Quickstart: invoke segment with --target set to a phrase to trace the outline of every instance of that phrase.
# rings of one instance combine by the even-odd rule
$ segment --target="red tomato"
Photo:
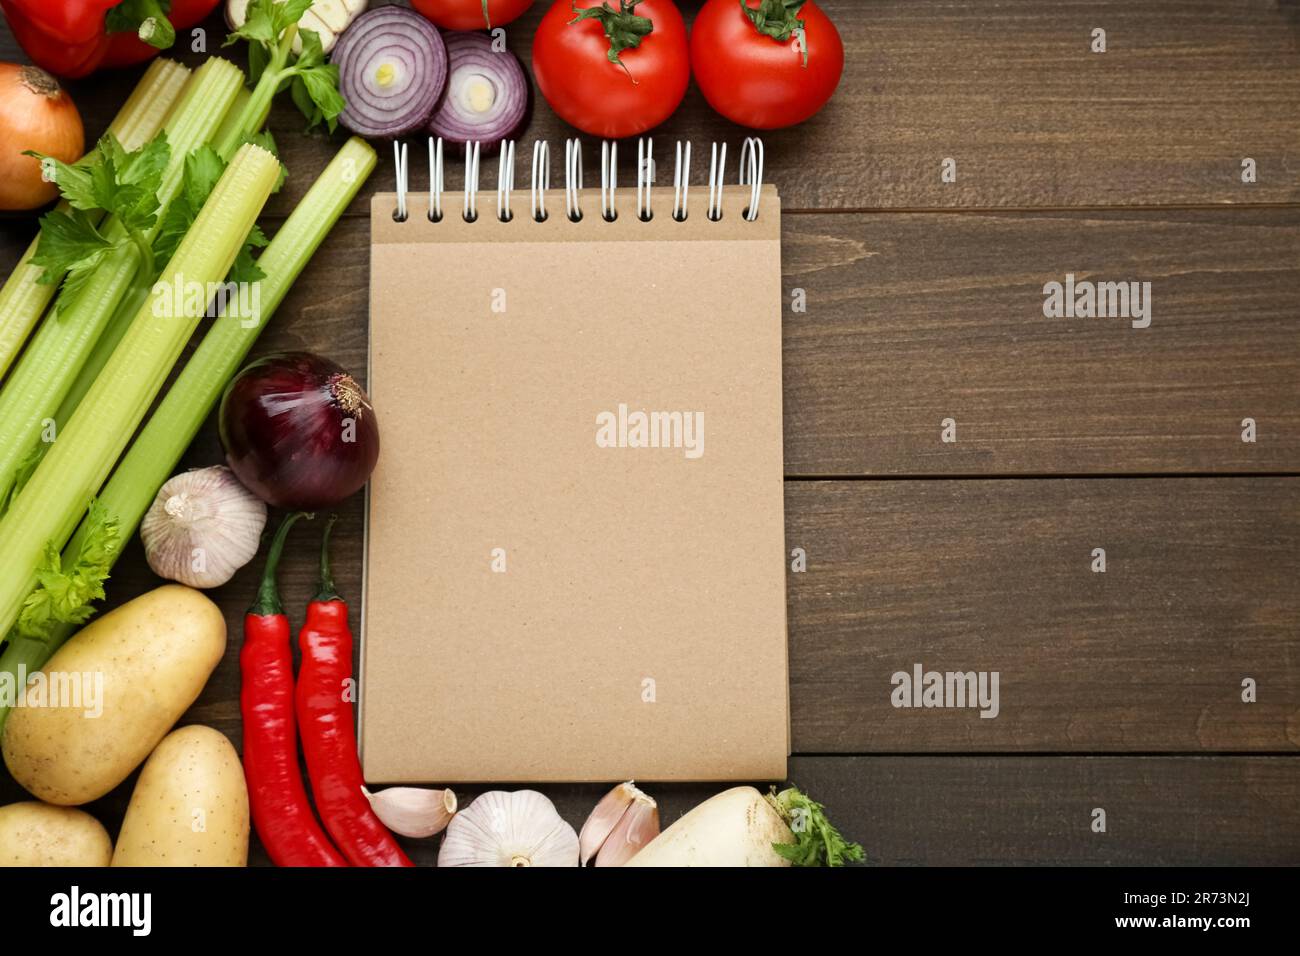
[[[532,5],[533,0],[411,0],[412,6],[420,13],[441,28],[462,31],[486,29],[505,25],[515,20]]]
[[[762,33],[741,9],[738,0],[708,0],[694,22],[691,39],[691,62],[696,81],[711,106],[729,120],[755,129],[776,129],[800,123],[815,114],[828,101],[840,80],[844,62],[843,44],[835,26],[815,2],[808,0],[792,17],[803,20],[807,63],[794,35],[784,42]],[[750,9],[758,9],[762,0],[744,0]]]
[[[533,69],[539,91],[562,119],[590,135],[614,139],[633,136],[659,125],[673,113],[685,95],[690,73],[687,34],[682,16],[672,0],[620,0],[619,17],[631,15],[652,21],[651,33],[641,36],[639,44],[619,51],[620,65],[610,61],[611,41],[600,19],[575,20],[570,0],[556,0],[538,27],[533,46]],[[600,0],[573,0],[578,9],[600,7]]]

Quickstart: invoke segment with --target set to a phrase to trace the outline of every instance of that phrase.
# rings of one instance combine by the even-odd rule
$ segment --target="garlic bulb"
[[[368,800],[374,813],[387,828],[403,836],[421,838],[433,836],[445,829],[457,810],[457,799],[451,789],[441,790],[404,787],[391,787],[374,794],[363,787],[362,791]]]
[[[572,827],[561,818],[550,800],[536,791],[525,790],[516,792],[494,791],[483,794],[452,819],[443,838],[437,866],[558,867],[577,867],[579,851],[578,837]]]
[[[213,588],[229,582],[237,570],[255,557],[267,518],[266,505],[244,487],[226,466],[213,466],[176,475],[163,484],[141,523],[140,533],[149,566],[159,576],[197,588]]]
[[[580,836],[580,865],[585,866],[590,859],[596,857],[596,866],[621,866],[660,833],[657,803],[633,784],[632,780],[616,786],[600,801],[583,826]]]

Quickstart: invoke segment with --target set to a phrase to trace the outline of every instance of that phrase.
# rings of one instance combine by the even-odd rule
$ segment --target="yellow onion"
[[[56,197],[56,184],[43,178],[40,160],[23,154],[30,150],[71,164],[84,154],[84,133],[82,120],[71,98],[48,73],[35,67],[0,62],[0,210],[26,210],[38,208]]]

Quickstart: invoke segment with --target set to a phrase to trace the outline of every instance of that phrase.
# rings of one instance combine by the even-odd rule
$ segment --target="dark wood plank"
[[[801,127],[767,134],[769,180],[780,186],[787,208],[889,208],[1294,202],[1300,198],[1300,125],[1295,122],[1295,104],[1300,101],[1300,56],[1295,41],[1300,15],[1294,3],[1221,4],[1212,0],[1152,0],[1138,5],[1121,0],[1026,0],[997,4],[929,4],[906,0],[826,0],[823,6],[837,24],[846,45],[846,70],[837,96],[823,113]],[[326,144],[299,136],[302,124],[291,106],[277,108],[271,122],[295,178],[275,204],[286,209],[325,162]],[[735,149],[746,132],[715,115],[693,85],[679,112],[656,132],[663,160],[673,139],[727,139]],[[129,88],[135,74],[99,76],[71,86],[92,132],[98,134]],[[554,149],[570,131],[540,99],[524,139],[548,138]],[[530,65],[531,36],[548,3],[543,0],[508,30],[510,46]],[[216,16],[207,25],[208,52],[216,52],[225,30]],[[1243,156],[1257,160],[1259,182],[1245,186],[1240,177]],[[0,60],[22,57],[7,30],[0,32]],[[1090,53],[1091,30],[1107,30],[1108,53]],[[957,160],[957,182],[941,183],[940,166],[946,156]],[[387,164],[376,182],[390,189],[392,170]],[[707,175],[707,160],[696,159],[695,180]],[[459,188],[462,174],[453,167],[447,185]],[[489,169],[484,183],[495,184],[495,168]],[[684,3],[688,19],[699,4]]]
[[[1300,278],[1300,215],[1294,209],[1020,214],[793,216],[785,220],[783,247],[786,296],[804,290],[808,312],[787,312],[785,323],[786,470],[790,475],[1231,472],[1300,470],[1300,346],[1293,301]],[[1123,319],[1047,319],[1042,312],[1044,283],[1064,280],[1067,272],[1096,281],[1119,279],[1152,283],[1151,327],[1139,330]],[[957,421],[957,443],[941,442],[941,421]],[[1242,442],[1242,419],[1257,422],[1257,442]]]
[[[1300,814],[1294,796],[1300,784],[1300,759],[1285,757],[1076,757],[797,757],[790,762],[791,778],[825,805],[842,832],[865,846],[871,864],[881,865],[1076,864],[1097,865],[1292,865],[1300,863]],[[663,827],[721,788],[717,785],[646,786],[660,804]],[[566,819],[577,829],[607,787],[560,785],[543,788]],[[133,782],[129,782],[87,808],[116,833]],[[417,865],[434,865],[440,840],[401,841]],[[0,780],[0,805],[23,796],[8,777]],[[1106,833],[1092,832],[1093,808],[1106,810]],[[249,863],[265,866],[268,858],[254,837]],[[466,805],[480,790],[465,788],[457,794]]]
[[[786,484],[787,547],[805,549],[808,571],[788,576],[792,724],[796,752],[1293,750],[1300,747],[1300,659],[1294,654],[1300,611],[1300,479],[1206,479],[792,482]],[[891,676],[919,664],[938,672],[999,671],[1000,714],[982,719],[976,710],[893,708]],[[1258,683],[1258,703],[1242,703],[1242,680],[1249,677]],[[1106,572],[1092,572],[1093,548],[1105,548]]]
[[[1300,471],[1300,332],[1294,294],[1300,283],[1300,211],[1290,209],[1007,214],[812,216],[786,217],[783,232],[786,471],[790,475],[986,474]],[[1151,325],[1139,329],[1123,318],[1045,318],[1044,284],[1065,281],[1068,272],[1079,280],[1150,282]],[[806,290],[807,314],[789,311],[795,289]],[[1242,419],[1257,422],[1257,442],[1242,442]],[[941,442],[941,422],[956,421],[956,443]]]
[[[1293,865],[1300,862],[1300,814],[1294,796],[1300,781],[1300,760],[1289,758],[1081,758],[1012,757],[992,758],[880,758],[800,759],[792,762],[791,775],[824,802],[853,838],[863,843],[873,862],[894,865],[1055,864],[1102,865]],[[1090,826],[1094,807],[1106,810],[1106,833],[1093,833]]]

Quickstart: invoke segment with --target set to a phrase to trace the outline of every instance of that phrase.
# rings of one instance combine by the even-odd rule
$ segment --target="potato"
[[[200,592],[180,585],[167,585],[142,595],[86,626],[55,653],[43,670],[52,688],[56,680],[81,682],[82,699],[77,706],[33,706],[29,684],[27,703],[11,711],[1,745],[4,761],[13,777],[34,795],[51,804],[76,805],[99,798],[121,783],[148,755],[195,700],[225,651],[226,631],[223,616],[215,604]],[[99,714],[86,705],[98,685]]]
[[[241,762],[231,742],[216,729],[195,724],[174,731],[161,742],[145,764],[136,785],[123,822],[111,863],[112,867],[141,866],[246,866],[249,836],[249,803]]]
[[[46,866],[69,867],[108,867],[112,852],[112,843],[105,828],[93,817],[81,810],[30,801],[0,807],[0,867],[25,867]]]

